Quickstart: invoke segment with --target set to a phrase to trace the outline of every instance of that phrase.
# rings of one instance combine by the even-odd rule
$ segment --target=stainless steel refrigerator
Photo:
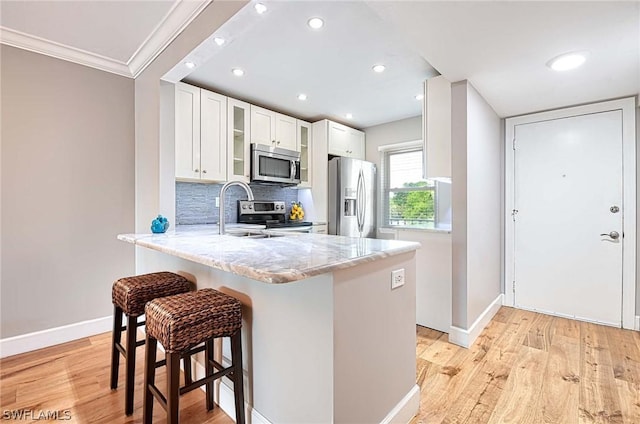
[[[376,190],[376,164],[360,160],[343,157],[337,157],[329,160],[329,173],[328,202],[329,214],[328,218],[329,234],[357,237],[363,237],[376,238],[375,218],[376,202],[375,198]]]

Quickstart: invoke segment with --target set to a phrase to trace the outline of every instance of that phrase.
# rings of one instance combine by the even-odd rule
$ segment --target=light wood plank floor
[[[640,333],[574,321],[503,307],[470,349],[464,349],[448,343],[446,334],[422,327],[417,327],[417,380],[421,388],[420,412],[411,424],[454,423],[640,423]],[[123,369],[121,365],[120,390],[110,391],[109,383],[110,333],[100,335],[0,360],[0,411],[21,409],[40,410],[70,410],[72,423],[140,423],[142,416],[142,399],[143,349],[139,350],[137,365],[135,409],[132,417],[124,417]],[[211,414],[206,411],[203,392],[196,390],[181,398],[181,423],[232,424],[232,420],[217,407]],[[156,404],[154,422],[164,423],[164,411]],[[162,385],[163,377],[159,371],[157,381]]]
[[[421,390],[420,412],[411,424],[460,423],[556,423],[560,424],[587,423],[640,423],[640,333],[544,315],[503,306],[471,348],[465,349],[447,343],[449,335],[422,327],[417,328],[417,377]]]

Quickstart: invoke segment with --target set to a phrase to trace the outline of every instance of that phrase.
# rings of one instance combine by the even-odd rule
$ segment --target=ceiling
[[[186,80],[308,120],[329,117],[359,128],[421,114],[420,104],[414,99],[424,78],[437,74],[436,69],[451,81],[468,79],[502,117],[640,93],[640,2],[544,2],[370,1],[338,2],[265,0],[268,10],[259,16],[250,3],[215,33],[229,39],[222,47],[208,40],[186,58],[199,64],[191,74],[180,62],[167,76],[167,80]],[[80,1],[0,1],[0,42],[135,78],[207,5],[210,0]],[[544,64],[559,53],[588,49],[591,54],[583,67],[563,73],[552,72]],[[327,22],[323,30],[311,31],[305,24],[310,16],[321,16]],[[381,75],[371,72],[373,64],[382,62],[388,67]],[[247,73],[240,79],[230,74],[231,67],[242,67]],[[295,97],[302,92],[309,96],[304,103]],[[350,122],[343,115],[353,113]]]
[[[1,0],[0,5],[0,39],[2,43],[71,61],[126,76],[135,78],[204,8],[210,1],[194,0],[183,2],[176,0],[115,1],[88,0],[74,1],[25,1]]]
[[[205,43],[188,58],[198,65],[184,80],[188,82],[311,121],[329,118],[360,128],[410,117],[421,115],[421,102],[414,97],[422,91],[422,81],[438,73],[425,60],[404,42],[394,29],[363,2],[306,1],[302,2],[263,2],[268,8],[264,14],[258,14],[251,3],[212,36],[223,36],[228,42],[221,46],[211,42]],[[312,17],[321,17],[326,25],[320,30],[313,30],[306,23]],[[372,66],[383,63],[387,69],[381,73],[373,72]],[[232,75],[232,68],[243,68],[245,76],[239,77]],[[307,94],[307,100],[301,101],[296,97],[301,93]],[[348,113],[353,115],[349,120],[344,116]]]

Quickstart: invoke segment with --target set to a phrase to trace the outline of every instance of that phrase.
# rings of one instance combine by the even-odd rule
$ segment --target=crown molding
[[[127,63],[87,51],[28,34],[8,28],[0,26],[0,43],[90,67],[130,78],[135,78],[142,73],[169,44],[207,7],[212,0],[176,0],[172,7],[162,20],[129,59]]]
[[[195,18],[207,7],[212,0],[192,0],[190,1],[176,1],[171,9],[164,18],[141,45],[127,62],[132,76],[135,78],[143,72],[153,61]]]
[[[68,46],[45,39],[8,28],[0,26],[0,43],[49,56],[116,74],[131,78],[132,75],[130,70],[126,63],[80,49]]]

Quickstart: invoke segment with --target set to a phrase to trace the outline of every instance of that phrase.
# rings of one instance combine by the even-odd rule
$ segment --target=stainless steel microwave
[[[285,186],[293,186],[300,184],[300,152],[265,145],[255,144],[251,144],[251,182],[256,183],[271,184]]]

